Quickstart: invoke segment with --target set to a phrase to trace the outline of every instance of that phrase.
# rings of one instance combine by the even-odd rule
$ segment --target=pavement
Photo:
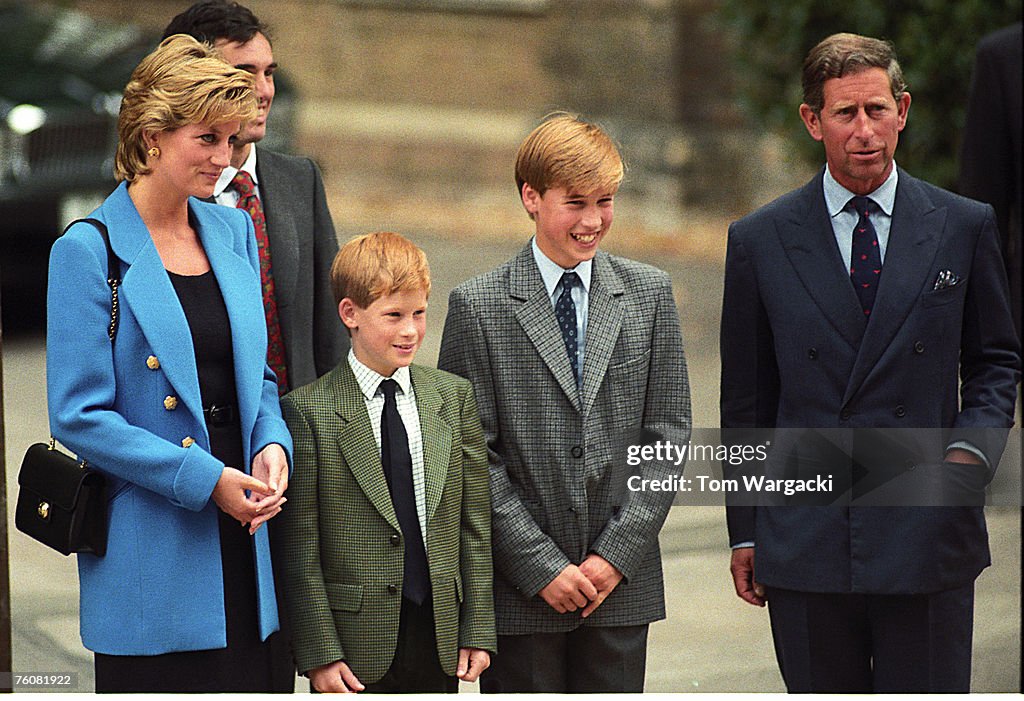
[[[775,662],[766,611],[744,604],[732,593],[723,507],[719,506],[679,506],[672,509],[661,536],[665,572],[668,619],[651,625],[646,688],[647,692],[784,692]],[[47,437],[44,342],[41,336],[29,334],[3,340],[3,377],[12,609],[14,672],[75,675],[73,687],[46,691],[93,691],[92,657],[80,644],[77,621],[77,578],[74,559],[62,557],[14,530],[13,519],[17,472],[26,447]],[[689,364],[695,427],[717,426],[718,348],[718,319],[722,285],[721,239],[709,242],[705,253],[679,252],[666,245],[649,252],[626,232],[619,242],[614,231],[605,246],[666,269],[674,280]],[[987,510],[994,564],[977,580],[973,685],[975,692],[1011,692],[1019,689],[1020,633],[1020,511],[1000,506]],[[428,336],[417,360],[427,365],[436,363],[448,293],[454,285],[509,258],[526,242],[525,225],[521,237],[472,237],[456,241],[436,235],[409,236],[423,247],[433,265],[433,287],[428,315]],[[342,241],[359,231],[340,232]],[[297,690],[307,690],[305,680],[297,682]]]

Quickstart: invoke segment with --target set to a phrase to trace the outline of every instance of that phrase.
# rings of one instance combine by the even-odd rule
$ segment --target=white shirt
[[[348,361],[363,395],[376,442],[379,450],[381,449],[381,424],[384,405],[384,396],[379,387],[381,382],[386,379],[396,380],[400,391],[396,391],[396,404],[408,437],[410,454],[412,461],[412,479],[417,513],[425,549],[427,536],[426,515],[425,475],[421,427],[409,368],[401,367],[388,379],[365,365],[356,358],[354,351],[350,349],[348,356]]]
[[[248,172],[256,186],[256,195],[262,202],[259,187],[259,182],[256,172],[256,144],[252,143],[250,147],[249,154],[240,169],[229,165],[224,168],[214,188],[214,199],[216,203],[225,206],[236,208],[239,200],[239,193],[230,185],[238,171]]]

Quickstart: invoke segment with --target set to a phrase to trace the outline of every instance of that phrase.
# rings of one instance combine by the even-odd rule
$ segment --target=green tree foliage
[[[780,0],[776,1],[722,0],[719,16],[735,36],[738,96],[743,107],[759,124],[787,136],[795,149],[812,162],[823,162],[822,146],[808,137],[796,112],[801,100],[800,71],[804,57],[817,42],[835,32],[852,32],[893,41],[913,99],[907,128],[902,133],[896,160],[915,175],[945,187],[954,187],[958,155],[976,43],[983,35],[1021,19],[1022,0]]]

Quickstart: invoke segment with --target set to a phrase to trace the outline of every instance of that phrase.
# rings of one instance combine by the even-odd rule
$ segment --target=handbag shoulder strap
[[[118,289],[121,282],[120,265],[119,260],[112,249],[107,228],[103,222],[94,218],[81,218],[70,222],[64,230],[64,234],[75,224],[81,222],[93,225],[99,232],[104,242],[107,252],[107,282],[111,289],[111,319],[108,329],[108,336],[112,344],[116,337],[119,321],[119,310]]]

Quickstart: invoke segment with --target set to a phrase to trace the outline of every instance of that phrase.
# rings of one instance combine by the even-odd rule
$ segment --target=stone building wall
[[[692,209],[727,214],[742,213],[769,197],[763,169],[771,162],[770,142],[751,133],[737,114],[728,93],[729,43],[713,21],[715,0],[279,0],[249,0],[245,3],[271,27],[276,59],[301,96],[294,150],[314,156],[325,173],[335,216],[342,228],[418,225],[443,229],[449,219],[476,221],[481,228],[524,227],[512,180],[512,162],[518,141],[549,111],[572,110],[603,124],[620,143],[628,168],[622,200],[642,228],[671,231]],[[108,0],[77,0],[74,5],[95,15],[123,19],[157,31],[189,2],[183,0],[149,0],[143,4]]]

